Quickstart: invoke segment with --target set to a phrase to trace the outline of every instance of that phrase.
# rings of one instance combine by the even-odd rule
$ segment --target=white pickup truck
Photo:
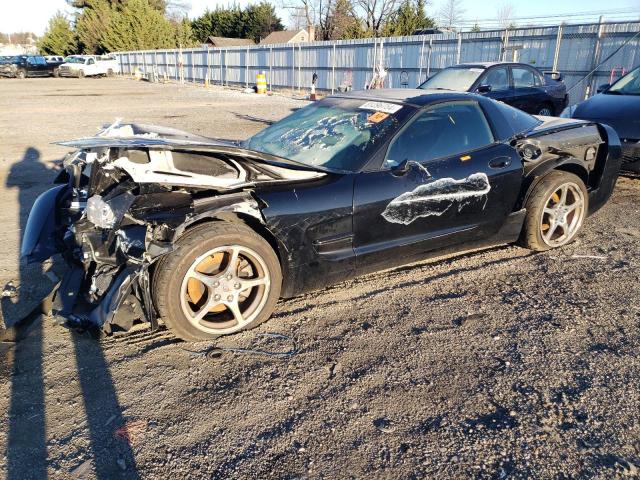
[[[101,75],[112,76],[119,72],[119,64],[115,57],[110,56],[78,55],[73,55],[65,58],[65,62],[59,68],[59,75],[62,77],[75,77],[82,78],[86,76],[94,76]]]

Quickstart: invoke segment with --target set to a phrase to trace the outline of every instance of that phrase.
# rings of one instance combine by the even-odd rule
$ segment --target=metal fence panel
[[[517,61],[530,64],[544,71],[556,69],[562,73],[569,90],[570,102],[575,103],[594,93],[598,85],[608,82],[640,64],[640,22],[616,22],[579,25],[564,25],[487,31],[386,38],[239,47],[222,49],[212,48],[126,52],[116,52],[123,74],[130,75],[141,69],[145,74],[155,70],[160,77],[173,80],[220,85],[254,86],[257,73],[265,72],[269,88],[309,91],[314,73],[318,76],[316,86],[320,90],[332,91],[348,88],[361,89],[371,81],[377,64],[382,64],[387,70],[386,87],[414,87],[441,69],[460,63],[470,62]]]

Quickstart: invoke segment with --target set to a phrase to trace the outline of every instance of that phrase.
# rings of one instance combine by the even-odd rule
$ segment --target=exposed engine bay
[[[144,317],[156,326],[156,315],[150,297],[149,267],[173,249],[173,242],[185,229],[201,220],[236,215],[250,216],[263,223],[259,202],[250,190],[258,183],[269,184],[322,177],[324,173],[291,165],[280,164],[272,159],[257,158],[255,152],[247,152],[230,142],[219,142],[173,130],[147,126],[117,124],[109,127],[93,138],[60,143],[80,149],[63,159],[64,169],[54,182],[58,185],[37,202],[52,202],[53,228],[25,236],[40,241],[23,244],[23,254],[31,260],[40,261],[60,251],[73,269],[62,281],[54,303],[54,311],[72,326],[97,327],[108,333],[117,328],[129,330],[134,319]]]

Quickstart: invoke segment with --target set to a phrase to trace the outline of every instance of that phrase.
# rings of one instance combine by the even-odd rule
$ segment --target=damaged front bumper
[[[155,329],[157,324],[155,311],[150,296],[149,268],[157,259],[173,250],[172,244],[157,238],[156,225],[144,222],[132,223],[125,219],[125,208],[130,208],[134,202],[128,198],[122,201],[123,194],[117,195],[113,209],[106,201],[102,206],[114,216],[114,229],[106,229],[89,221],[85,201],[78,197],[78,190],[69,184],[59,184],[39,196],[30,212],[21,248],[21,257],[28,262],[40,262],[60,253],[69,267],[61,281],[53,301],[53,313],[65,321],[69,326],[98,329],[110,334],[114,329],[128,330],[136,319],[146,318]],[[186,219],[186,215],[177,215],[175,225],[182,223]],[[101,217],[94,213],[94,221],[99,222]],[[191,210],[186,204],[185,213]],[[167,229],[166,223],[161,229]]]
[[[250,219],[264,223],[258,200],[253,196],[253,187],[258,183],[275,183],[316,178],[325,175],[317,170],[302,169],[242,148],[231,143],[212,140],[167,128],[117,124],[109,127],[97,136],[63,143],[79,149],[64,160],[64,170],[58,175],[53,188],[43,193],[36,201],[29,216],[21,249],[21,256],[28,261],[39,262],[59,253],[70,267],[61,282],[53,302],[53,311],[69,325],[103,330],[106,334],[118,329],[128,330],[136,319],[147,320],[155,328],[158,322],[151,295],[151,278],[154,265],[164,256],[173,251],[175,242],[190,225],[209,220]]]

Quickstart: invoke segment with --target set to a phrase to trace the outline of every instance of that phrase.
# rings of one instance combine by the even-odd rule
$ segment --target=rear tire
[[[112,77],[114,76],[114,72],[113,69],[108,69],[106,75],[108,77]]]
[[[159,314],[169,329],[177,336],[188,341],[207,340],[253,328],[269,318],[280,295],[282,275],[278,258],[269,243],[250,228],[240,224],[218,221],[193,228],[176,242],[176,249],[160,261],[153,276],[153,298]]]
[[[60,76],[59,69],[57,68],[55,68],[52,72],[53,77],[58,78]]]
[[[535,251],[544,251],[566,245],[574,240],[582,226],[588,210],[588,194],[584,182],[577,176],[568,172],[554,170],[541,179],[531,193],[526,204],[526,216],[520,240],[521,245]]]
[[[84,78],[85,76],[85,72],[83,70],[79,70],[78,73],[78,78]]]

